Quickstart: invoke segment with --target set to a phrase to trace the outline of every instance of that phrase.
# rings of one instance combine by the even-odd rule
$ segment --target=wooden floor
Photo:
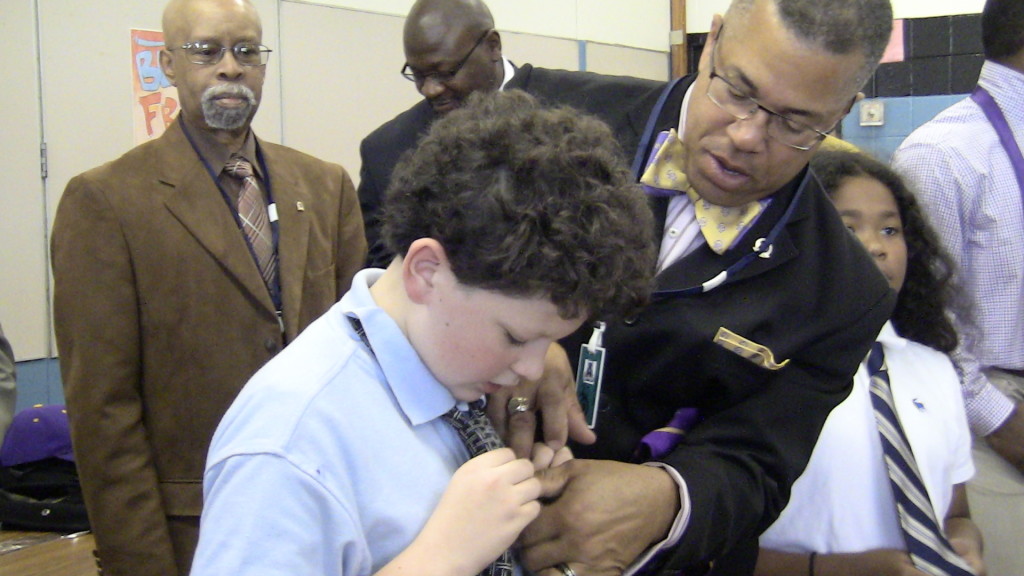
[[[10,531],[0,530],[0,573],[4,576],[96,576],[97,571],[93,557],[94,541],[92,534],[88,533],[77,535],[63,536],[55,533]]]

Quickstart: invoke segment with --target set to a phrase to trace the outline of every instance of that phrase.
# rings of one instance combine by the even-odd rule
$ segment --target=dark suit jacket
[[[600,75],[594,73],[536,68],[527,64],[519,68],[506,85],[505,90],[521,89],[550,105],[568,105],[597,116],[610,125],[627,158],[631,160],[647,119],[646,108],[637,105],[658,92],[662,83],[634,78]],[[369,248],[367,266],[385,267],[394,255],[380,243],[380,213],[393,168],[403,153],[411,149],[426,132],[436,116],[430,105],[423,100],[378,128],[364,139],[360,144],[361,165],[358,191]]]
[[[56,333],[78,468],[105,575],[160,576],[185,573],[196,535],[175,533],[171,517],[197,518],[202,508],[202,479],[208,446],[219,420],[247,379],[285,344],[272,301],[228,205],[176,122],[160,139],[138,146],[116,160],[71,179],[57,209],[52,240]],[[289,341],[340,297],[365,259],[365,241],[354,187],[343,169],[288,148],[259,140],[280,217],[279,257],[285,334]]]
[[[700,573],[716,558],[715,574],[750,574],[756,555],[756,536],[776,518],[788,500],[790,486],[804,469],[826,415],[848,394],[853,374],[894,306],[895,295],[857,240],[849,234],[816,180],[806,170],[773,196],[772,202],[739,244],[720,256],[704,245],[658,274],[655,300],[636,316],[610,323],[604,338],[607,355],[597,426],[598,442],[592,447],[575,447],[577,457],[629,460],[643,434],[667,424],[678,407],[698,407],[702,419],[662,461],[679,471],[689,492],[692,508],[688,527],[679,544],[667,557],[664,573]],[[663,293],[702,284],[738,260],[779,221],[804,178],[811,179],[773,245],[770,258],[756,258],[731,282],[704,294],[684,296]],[[715,341],[721,327],[771,350],[777,363],[788,362],[782,369],[765,369]],[[670,96],[657,123],[657,131],[677,127],[682,97],[693,80],[682,81]],[[659,241],[664,227],[668,198],[652,199]],[[573,362],[589,329],[565,343]]]

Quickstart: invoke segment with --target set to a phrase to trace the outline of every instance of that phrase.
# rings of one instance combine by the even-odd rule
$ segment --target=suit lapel
[[[505,85],[504,90],[520,89],[525,91],[529,91],[529,85],[531,73],[533,68],[531,64],[527,63],[523,65],[515,68],[515,72],[513,76]]]
[[[165,206],[182,225],[243,288],[272,311],[274,307],[261,276],[231,211],[218,188],[176,121],[160,139],[159,144],[157,169],[160,181],[171,188],[164,200]]]
[[[789,233],[790,228],[796,223],[808,216],[808,196],[819,192],[813,182],[809,182],[801,198],[796,198],[796,192],[808,173],[806,168],[797,177],[773,195],[773,201],[767,210],[751,230],[744,236],[738,248],[743,251],[753,251],[756,243],[759,239],[767,237],[774,226],[782,218],[792,202],[798,202],[784,227],[780,231],[772,244],[771,251],[768,258],[759,257],[735,276],[737,281],[761,274],[794,259],[799,252]]]
[[[316,206],[317,200],[309,189],[300,184],[300,177],[294,164],[283,158],[283,148],[257,139],[268,173],[272,175],[270,183],[279,218],[279,232],[278,249],[282,305],[287,334],[298,334],[304,281],[308,254],[310,215],[316,210],[324,210],[323,206]]]

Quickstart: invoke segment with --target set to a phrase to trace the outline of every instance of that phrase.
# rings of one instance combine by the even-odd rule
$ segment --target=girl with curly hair
[[[896,173],[882,163],[858,152],[819,152],[810,164],[850,231],[862,242],[898,296],[896,310],[877,338],[887,368],[894,411],[909,443],[938,526],[952,549],[951,558],[967,570],[957,574],[984,574],[981,533],[970,518],[965,483],[974,473],[968,429],[958,376],[947,354],[957,347],[957,335],[949,317],[951,264],[909,190]],[[869,360],[865,359],[855,376],[852,394],[829,415],[806,471],[794,485],[788,507],[762,536],[756,575],[876,574],[930,573],[905,540],[871,398]]]

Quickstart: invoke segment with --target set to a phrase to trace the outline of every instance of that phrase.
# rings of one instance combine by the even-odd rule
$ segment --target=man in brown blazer
[[[358,203],[352,182],[341,167],[256,138],[249,127],[260,98],[269,50],[260,45],[262,32],[258,14],[248,0],[171,0],[164,14],[163,27],[168,48],[160,55],[164,73],[178,88],[182,114],[160,139],[136,147],[120,158],[71,179],[59,204],[51,242],[55,290],[55,330],[80,476],[104,575],[161,576],[188,574],[198,534],[203,471],[208,444],[221,417],[249,377],[343,294],[365,258],[366,246]],[[232,177],[225,165],[248,166],[251,178]],[[239,209],[242,196],[255,203]]]

